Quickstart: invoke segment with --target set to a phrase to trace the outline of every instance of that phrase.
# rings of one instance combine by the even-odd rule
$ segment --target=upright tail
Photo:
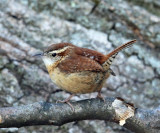
[[[131,40],[133,41],[130,41],[118,47],[110,53],[107,55],[106,54],[106,59],[104,60],[106,60],[103,64],[103,68],[106,70],[108,70],[113,61],[117,55],[120,51],[126,49],[124,48],[128,48],[132,46],[132,44],[136,42],[136,40]]]

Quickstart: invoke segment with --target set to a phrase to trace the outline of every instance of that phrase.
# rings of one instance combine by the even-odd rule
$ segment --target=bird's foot
[[[98,98],[102,99],[105,103],[105,99],[101,94],[101,92],[98,92],[97,97]]]
[[[67,103],[71,108],[73,112],[75,110],[73,106],[69,101],[74,95],[73,93],[72,95],[70,95],[67,99],[63,100],[57,100],[56,103],[59,103],[57,102],[62,103]]]

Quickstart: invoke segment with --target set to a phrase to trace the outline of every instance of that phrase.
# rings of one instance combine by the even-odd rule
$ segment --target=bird
[[[69,102],[71,98],[75,95],[80,94],[84,94],[88,93],[97,92],[97,98],[99,98],[105,101],[104,97],[101,94],[101,90],[105,82],[110,76],[111,75],[115,76],[115,74],[111,68],[110,67],[113,61],[119,52],[125,49],[126,48],[130,47],[137,41],[134,39],[118,47],[111,52],[109,54],[105,55],[97,51],[86,48],[79,47],[70,43],[61,43],[53,44],[48,47],[42,52],[34,55],[35,56],[40,56],[42,59],[48,71],[49,75],[51,79],[57,86],[63,90],[68,92],[72,94],[66,99],[62,101],[58,100],[58,102],[67,103],[74,111],[74,108],[70,102]]]

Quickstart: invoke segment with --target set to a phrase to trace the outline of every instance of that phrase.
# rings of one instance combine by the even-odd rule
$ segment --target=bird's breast
[[[50,76],[53,82],[62,89],[72,93],[78,94],[76,93],[88,93],[95,92],[101,90],[103,84],[106,78],[106,73],[102,72],[97,72],[85,71],[73,73],[69,73],[61,72],[59,68],[56,67],[54,70],[55,71],[50,72]]]

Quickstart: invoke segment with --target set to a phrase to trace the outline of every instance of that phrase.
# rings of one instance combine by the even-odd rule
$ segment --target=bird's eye
[[[52,57],[55,57],[56,55],[56,53],[54,53],[53,52]]]

